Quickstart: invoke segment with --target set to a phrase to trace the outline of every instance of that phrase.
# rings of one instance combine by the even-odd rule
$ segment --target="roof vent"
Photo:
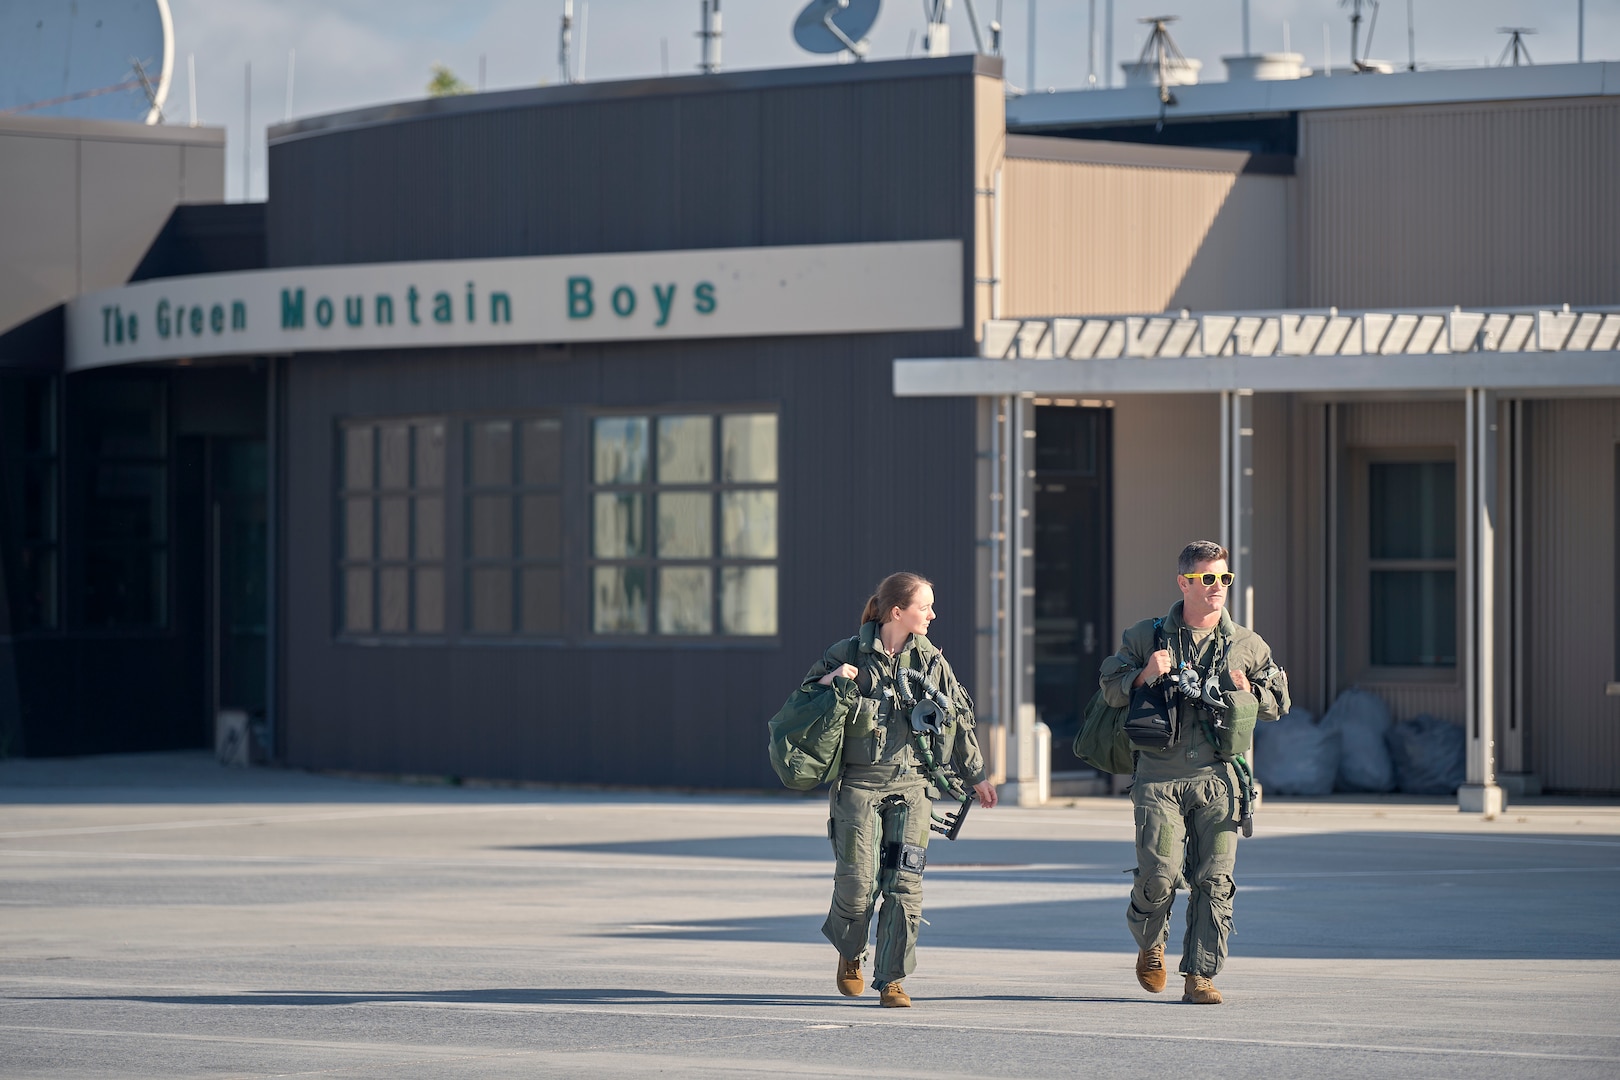
[[[1226,68],[1228,81],[1273,81],[1296,80],[1311,74],[1311,70],[1303,66],[1304,55],[1293,52],[1275,52],[1236,56],[1228,56],[1221,58]]]

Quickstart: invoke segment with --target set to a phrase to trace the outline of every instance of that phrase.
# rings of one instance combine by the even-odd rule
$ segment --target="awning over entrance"
[[[1500,649],[1495,589],[1501,567],[1516,558],[1510,532],[1501,529],[1497,474],[1499,455],[1498,399],[1620,394],[1620,308],[1574,309],[1343,311],[1339,309],[994,320],[985,323],[979,357],[896,359],[893,390],[900,397],[976,396],[993,400],[991,513],[992,599],[989,627],[994,715],[1008,722],[1008,777],[1017,791],[1039,788],[1027,658],[1036,589],[1028,537],[1033,526],[1028,440],[1034,437],[1032,405],[1036,395],[1102,399],[1123,395],[1207,393],[1220,396],[1221,445],[1207,448],[1221,460],[1221,537],[1241,578],[1253,535],[1253,395],[1257,392],[1359,396],[1443,393],[1457,397],[1467,419],[1460,459],[1464,517],[1456,579],[1463,595],[1458,662],[1466,699],[1467,782],[1459,792],[1460,809],[1494,816],[1506,803],[1497,781],[1495,669],[1499,661],[1518,663],[1512,649]],[[1232,597],[1233,616],[1243,623],[1252,620],[1253,595]]]
[[[990,320],[985,324],[979,358],[897,359],[893,370],[896,396],[994,396],[1023,393],[1099,396],[1130,393],[1180,393],[1242,389],[1261,392],[1326,392],[1460,390],[1472,387],[1533,392],[1620,388],[1620,308],[1576,309],[1416,310],[1353,313],[1336,310]]]

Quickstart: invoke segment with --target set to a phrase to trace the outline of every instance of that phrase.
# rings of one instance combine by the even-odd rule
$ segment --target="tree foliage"
[[[473,89],[443,63],[435,63],[431,66],[432,76],[426,88],[428,94],[433,97],[451,96],[471,93]]]

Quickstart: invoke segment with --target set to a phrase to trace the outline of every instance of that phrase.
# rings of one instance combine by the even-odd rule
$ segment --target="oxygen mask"
[[[1228,706],[1216,676],[1212,673],[1206,677],[1190,664],[1184,663],[1171,676],[1172,689],[1191,702],[1201,704],[1216,714],[1217,723]]]

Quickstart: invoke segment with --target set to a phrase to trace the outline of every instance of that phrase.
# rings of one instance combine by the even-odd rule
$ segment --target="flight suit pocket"
[[[876,719],[879,703],[874,699],[862,696],[857,699],[856,707],[848,725],[847,734],[859,737],[871,736],[876,729]]]

